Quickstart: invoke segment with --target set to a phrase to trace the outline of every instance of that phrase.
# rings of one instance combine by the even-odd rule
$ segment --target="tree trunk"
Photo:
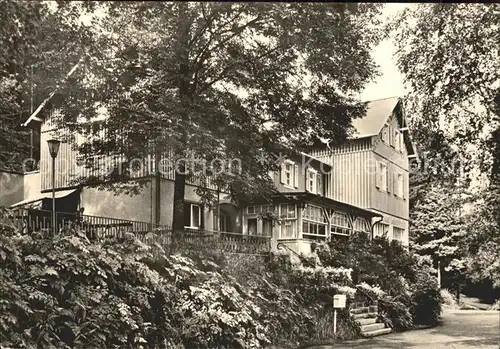
[[[192,100],[189,87],[190,80],[189,57],[188,45],[189,37],[190,22],[187,15],[187,10],[188,4],[185,2],[179,2],[178,25],[178,31],[176,43],[176,53],[178,65],[178,88],[180,107],[179,119],[181,120],[181,133],[180,146],[176,150],[174,155],[184,155],[183,151],[187,148],[187,144],[188,134],[187,135],[185,124],[190,125],[190,117],[188,108]],[[177,163],[177,159],[170,159],[176,162],[175,168],[173,214],[172,235],[171,249],[169,253],[175,253],[179,245],[180,239],[184,232],[184,205],[186,174],[186,168],[185,163]]]
[[[438,260],[437,269],[437,275],[438,289],[441,289],[441,265],[440,260]]]
[[[161,153],[157,146],[155,150],[155,226],[158,227],[160,223],[161,205],[161,180],[160,163]]]
[[[175,169],[174,194],[172,238],[170,254],[175,253],[180,245],[180,239],[184,232],[184,208],[185,186],[186,177],[185,172],[185,168],[184,164],[179,164]]]

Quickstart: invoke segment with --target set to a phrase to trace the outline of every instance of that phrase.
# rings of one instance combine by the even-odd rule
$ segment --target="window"
[[[378,161],[376,177],[376,186],[382,191],[387,191],[388,187],[388,186],[387,165],[384,163],[380,161]]]
[[[285,176],[285,181],[284,183],[289,186],[292,186],[293,184],[293,164],[289,163],[285,163],[285,172],[284,170]]]
[[[403,199],[404,195],[404,179],[403,174],[399,173],[396,174],[397,178],[396,184],[397,186],[396,191],[396,195]]]
[[[404,229],[397,227],[393,227],[393,238],[394,240],[403,241],[404,231]]]
[[[305,238],[309,238],[326,237],[326,233],[327,221],[323,213],[323,209],[319,207],[311,205],[308,205],[303,211],[303,221],[302,232]]]
[[[297,188],[298,186],[298,166],[293,162],[289,160],[286,160],[282,163],[281,168],[281,183],[288,187],[293,188]]]
[[[280,217],[282,221],[280,229],[280,238],[292,238],[296,237],[296,206],[293,204],[280,204]]]
[[[316,182],[317,178],[317,174],[315,170],[311,169],[308,168],[306,172],[307,173],[306,184],[306,190],[312,193],[316,193],[317,191],[317,186]]]
[[[389,144],[389,128],[387,125],[383,128],[382,133],[382,141],[387,144]]]
[[[270,212],[276,212],[276,208],[272,205],[260,205],[256,206],[248,206],[247,209],[247,213],[250,214],[256,214]]]
[[[201,229],[202,227],[202,208],[200,205],[196,204],[189,204],[189,203],[184,205],[184,223],[185,227],[195,229]]]
[[[295,208],[296,208],[294,204],[281,204],[281,218],[284,219],[295,219],[296,217],[296,212]]]
[[[395,130],[395,137],[394,144],[395,148],[397,151],[401,151],[401,135],[399,131],[397,130]]]
[[[395,148],[398,140],[398,132],[395,127],[394,128],[391,124],[390,129],[390,137],[391,137],[390,141],[390,145]]]
[[[348,216],[344,213],[338,212],[334,212],[332,217],[331,220],[331,233],[333,234],[346,235],[350,235],[351,229],[349,222]]]
[[[374,236],[377,237],[382,237],[387,235],[389,230],[389,225],[384,223],[376,223],[374,226]]]
[[[247,230],[249,235],[257,235],[257,218],[251,218],[247,219]]]
[[[318,173],[316,183],[317,183],[316,192],[319,195],[324,195],[323,190],[323,177],[322,175]]]
[[[369,233],[370,231],[368,223],[366,220],[366,219],[358,217],[354,222],[353,224],[353,228],[355,232],[358,232]]]

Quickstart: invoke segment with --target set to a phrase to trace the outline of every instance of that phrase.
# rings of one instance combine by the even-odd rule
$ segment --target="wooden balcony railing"
[[[236,233],[211,231],[192,229],[185,229],[183,233],[177,237],[179,245],[186,249],[221,251],[231,253],[256,254],[267,253],[271,250],[271,238],[266,236],[261,236],[247,235]],[[145,234],[135,234],[141,241],[149,245],[157,243],[161,246],[170,246],[172,242],[172,228],[168,226],[164,226],[154,230],[153,232]]]
[[[91,239],[98,239],[114,237],[122,237],[127,233],[132,233],[141,241],[149,245],[158,244],[166,249],[172,242],[172,228],[168,226],[153,227],[150,222],[145,222],[87,215],[79,215],[74,213],[56,212],[56,222],[58,231],[68,225],[76,225],[86,233]],[[219,232],[193,229],[187,229],[178,237],[179,247],[193,249],[217,250],[232,253],[258,254],[269,252],[271,247],[271,237],[249,235],[227,232]],[[52,211],[32,209],[19,209],[13,211],[18,228],[27,233],[39,231],[52,231]]]

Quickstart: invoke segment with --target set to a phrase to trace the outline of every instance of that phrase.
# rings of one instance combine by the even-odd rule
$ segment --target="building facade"
[[[342,146],[330,149],[326,146],[311,153],[315,156],[333,167],[331,179],[332,198],[379,214],[384,218],[374,226],[374,235],[385,235],[389,238],[398,240],[407,246],[409,239],[409,176],[410,162],[417,157],[409,132],[403,106],[403,101],[399,98],[394,97],[373,101],[368,103],[367,111],[364,117],[353,121],[355,132]]]
[[[309,253],[314,242],[327,239],[333,235],[348,236],[355,231],[378,235],[387,234],[389,238],[408,244],[408,182],[409,160],[415,153],[409,136],[401,101],[395,98],[371,102],[365,117],[354,122],[357,133],[342,146],[332,149],[326,147],[316,150],[309,155],[296,151],[289,152],[280,165],[280,171],[269,174],[279,192],[264,200],[258,200],[244,207],[238,207],[222,197],[216,209],[204,206],[196,192],[197,187],[201,186],[216,189],[209,182],[193,179],[187,182],[185,196],[185,227],[192,229],[224,231],[242,234],[271,236],[275,246],[280,242],[300,253]],[[30,182],[38,181],[38,185],[31,185],[35,190],[27,191],[22,200],[16,203],[15,207],[37,204],[45,210],[52,190],[51,157],[45,144],[48,139],[62,136],[66,141],[61,143],[58,155],[55,161],[56,175],[54,179],[58,211],[75,212],[83,206],[85,215],[99,216],[148,222],[152,224],[171,225],[173,217],[174,171],[168,168],[160,168],[161,179],[155,180],[156,164],[162,165],[170,154],[162,154],[160,161],[155,161],[154,155],[144,159],[139,167],[130,174],[130,182],[141,182],[140,191],[134,195],[120,194],[108,189],[102,190],[78,185],[76,179],[88,176],[101,176],[119,167],[123,158],[109,155],[95,158],[99,170],[91,170],[81,164],[74,145],[80,143],[79,136],[65,137],[65,130],[56,130],[51,120],[59,115],[50,109],[29,118],[27,124],[40,129],[41,147],[39,172],[29,173]],[[105,130],[101,136],[106,137]]]

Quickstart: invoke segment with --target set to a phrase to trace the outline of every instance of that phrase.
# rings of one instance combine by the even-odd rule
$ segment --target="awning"
[[[49,193],[44,193],[39,195],[39,196],[32,198],[26,199],[10,206],[10,208],[14,208],[28,205],[33,206],[37,206],[44,199],[51,199],[52,197],[52,192],[47,192]],[[55,191],[55,197],[56,199],[63,198],[75,192],[78,189],[73,189],[69,190]]]

